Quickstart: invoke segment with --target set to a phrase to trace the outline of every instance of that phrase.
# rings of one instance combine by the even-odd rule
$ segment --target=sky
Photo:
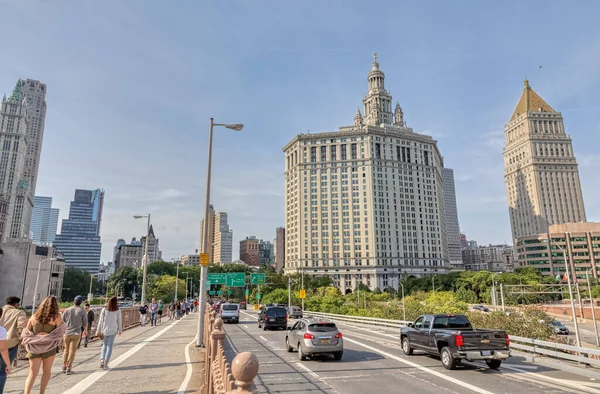
[[[227,211],[234,234],[234,260],[238,257],[239,240],[251,235],[272,241],[276,227],[284,225],[284,159],[282,147],[299,133],[335,131],[342,125],[351,125],[357,107],[362,108],[373,52],[377,52],[387,88],[403,108],[408,127],[437,139],[446,167],[454,168],[460,229],[479,244],[511,242],[503,168],[504,129],[523,90],[523,79],[528,78],[533,89],[551,106],[562,113],[579,164],[588,221],[600,221],[600,181],[600,23],[600,1],[405,1],[305,0],[300,2],[264,1],[203,1],[106,0],[101,2],[0,0],[0,24],[4,36],[0,44],[0,93],[10,93],[18,77],[36,79],[47,84],[47,118],[36,195],[51,196],[64,219],[76,188],[105,190],[102,261],[111,261],[115,241],[145,235],[145,222],[131,216],[150,213],[165,260],[194,252],[198,245],[199,225],[204,209],[209,117],[220,123],[245,123],[243,132],[215,128],[212,174],[211,201],[217,211]]]

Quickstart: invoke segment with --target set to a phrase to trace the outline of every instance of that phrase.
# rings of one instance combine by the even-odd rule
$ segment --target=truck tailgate
[[[464,350],[501,350],[507,348],[506,341],[506,335],[504,331],[484,330],[476,330],[472,331],[465,331],[461,332],[464,339]]]

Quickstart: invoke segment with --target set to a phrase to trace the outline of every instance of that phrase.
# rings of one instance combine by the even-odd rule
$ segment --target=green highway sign
[[[232,294],[232,290],[228,290],[227,294],[230,295]]]
[[[227,276],[227,281],[226,285],[229,287],[244,287],[246,281],[245,277],[245,273],[241,272],[239,273],[228,273]]]
[[[212,296],[216,295],[217,292],[215,291],[209,291],[209,295]]]
[[[259,301],[261,298],[261,294],[257,294],[256,297]]]
[[[246,289],[245,291],[245,295],[248,296],[249,294],[249,289]]]
[[[226,284],[227,282],[227,274],[223,273],[211,273],[213,274],[208,274],[208,285],[221,284]]]
[[[265,274],[263,273],[255,273],[251,274],[251,284],[256,285],[261,284],[265,284]]]
[[[218,296],[223,295],[223,291],[217,291],[217,295],[220,295]]]

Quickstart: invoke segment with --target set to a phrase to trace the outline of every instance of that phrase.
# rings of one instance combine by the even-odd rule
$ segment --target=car
[[[289,328],[286,337],[286,348],[288,352],[292,352],[296,349],[299,361],[303,361],[310,357],[325,355],[332,355],[335,360],[341,360],[343,355],[343,337],[334,322],[325,319],[305,318],[300,318],[293,326]]]
[[[292,306],[288,308],[288,316],[291,318],[302,318],[303,316],[303,312],[301,308],[297,306]]]
[[[414,322],[402,327],[400,335],[403,352],[407,355],[412,355],[414,350],[420,350],[432,355],[440,356],[443,366],[450,370],[455,369],[461,360],[473,361],[478,360],[484,360],[490,369],[498,369],[502,361],[510,357],[510,340],[505,331],[497,330],[474,329],[465,315],[445,314],[426,314],[418,317]]]
[[[555,334],[562,335],[569,335],[569,329],[562,323],[556,320],[554,320],[549,323],[550,325],[554,330]]]
[[[275,328],[280,328],[287,329],[287,310],[283,307],[274,307],[266,307],[260,310],[258,316],[258,327],[264,330]]]
[[[472,307],[475,311],[476,310],[483,312],[489,312],[489,308],[483,305],[475,305]]]
[[[238,304],[240,305],[240,309],[244,309],[245,310],[247,309],[247,305],[245,301],[242,301]]]
[[[224,322],[228,322],[239,323],[239,314],[240,309],[239,304],[233,303],[225,303],[221,305],[220,312],[220,317]]]

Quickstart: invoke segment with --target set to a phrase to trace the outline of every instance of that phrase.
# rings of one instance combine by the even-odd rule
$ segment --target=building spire
[[[356,113],[354,119],[354,124],[355,126],[359,126],[362,125],[363,121],[363,118],[359,108],[357,108]]]
[[[372,71],[378,71],[379,69],[379,63],[377,61],[377,54],[375,51],[373,54],[373,58]]]
[[[391,94],[386,90],[384,85],[385,75],[381,70],[377,59],[377,53],[373,53],[373,59],[372,68],[368,75],[368,79],[369,89],[368,93],[363,100],[364,108],[365,123],[370,125],[393,124],[392,101]]]
[[[520,115],[527,112],[548,112],[552,113],[556,112],[553,108],[542,99],[531,87],[527,78],[524,81],[524,89],[519,101],[515,109],[511,118],[511,121],[516,119]]]
[[[20,103],[23,99],[22,86],[21,80],[19,78],[12,92],[8,98],[9,103],[10,102],[16,102]]]
[[[399,103],[400,102],[397,102],[395,107],[394,118],[394,125],[405,126],[405,123],[403,117],[403,112]]]

